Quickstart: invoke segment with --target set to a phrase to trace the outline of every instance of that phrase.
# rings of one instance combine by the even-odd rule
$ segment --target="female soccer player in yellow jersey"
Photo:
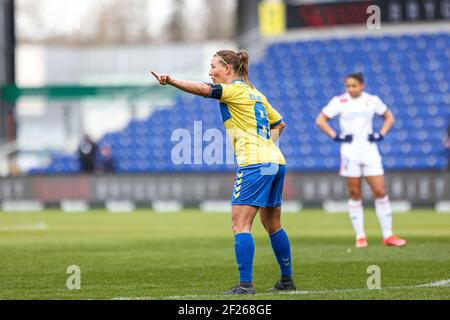
[[[201,82],[177,80],[166,74],[158,74],[152,71],[153,76],[163,85],[170,85],[189,93],[219,100],[221,113],[227,132],[232,140],[238,165],[232,199],[232,227],[235,237],[235,251],[241,282],[225,294],[251,294],[255,293],[252,282],[254,247],[254,243],[251,230],[255,216],[259,212],[262,224],[270,236],[271,244],[281,270],[281,278],[271,290],[283,291],[296,290],[295,284],[292,278],[292,259],[289,239],[280,222],[281,215],[282,193],[285,174],[285,159],[275,142],[285,127],[282,117],[270,104],[265,96],[250,84],[248,73],[249,67],[249,57],[246,51],[235,52],[230,50],[224,50],[216,53],[212,58],[210,76],[214,84],[208,84]]]

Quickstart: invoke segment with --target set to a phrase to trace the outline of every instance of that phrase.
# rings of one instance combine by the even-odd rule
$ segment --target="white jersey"
[[[353,135],[353,143],[341,143],[341,155],[349,160],[362,161],[365,159],[382,160],[376,143],[371,143],[368,139],[369,134],[373,133],[373,120],[375,115],[383,116],[388,111],[387,107],[378,96],[372,95],[364,92],[359,98],[352,98],[350,94],[346,93],[340,96],[335,96],[322,111],[324,115],[331,119],[338,116],[340,125],[340,133],[346,135]]]

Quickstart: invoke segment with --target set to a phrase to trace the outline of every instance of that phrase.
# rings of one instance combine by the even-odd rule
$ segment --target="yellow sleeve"
[[[283,122],[283,118],[279,112],[273,107],[271,105],[267,100],[266,98],[265,101],[269,123],[271,127],[272,128],[282,123]]]
[[[220,100],[220,101],[225,103],[231,101],[236,98],[238,97],[241,92],[240,88],[239,87],[232,84],[221,84],[222,90],[222,94]]]

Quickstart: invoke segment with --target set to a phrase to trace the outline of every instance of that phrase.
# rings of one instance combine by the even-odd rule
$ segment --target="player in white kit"
[[[392,113],[379,97],[366,93],[363,74],[357,73],[347,76],[345,83],[347,92],[340,96],[334,97],[318,116],[316,123],[321,130],[341,145],[341,162],[340,175],[347,178],[350,199],[348,203],[350,215],[357,239],[355,247],[362,248],[367,247],[368,243],[364,228],[364,219],[361,189],[362,176],[364,177],[373,192],[375,199],[375,210],[381,226],[385,245],[399,247],[406,245],[406,241],[395,236],[392,231],[392,211],[388,195],[386,194],[382,159],[376,143],[382,140],[392,127],[395,121]],[[373,116],[380,116],[384,118],[384,126],[377,132],[373,132]],[[337,133],[327,122],[334,117],[339,117],[340,133]]]

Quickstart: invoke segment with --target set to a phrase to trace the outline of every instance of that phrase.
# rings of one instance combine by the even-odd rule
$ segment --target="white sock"
[[[357,240],[358,239],[367,237],[364,231],[364,218],[363,205],[361,200],[355,201],[350,199],[348,202],[350,216],[356,235]]]
[[[385,239],[388,238],[393,235],[392,228],[392,211],[388,195],[383,198],[377,199],[375,201],[375,208],[378,219],[382,230],[383,236]]]

